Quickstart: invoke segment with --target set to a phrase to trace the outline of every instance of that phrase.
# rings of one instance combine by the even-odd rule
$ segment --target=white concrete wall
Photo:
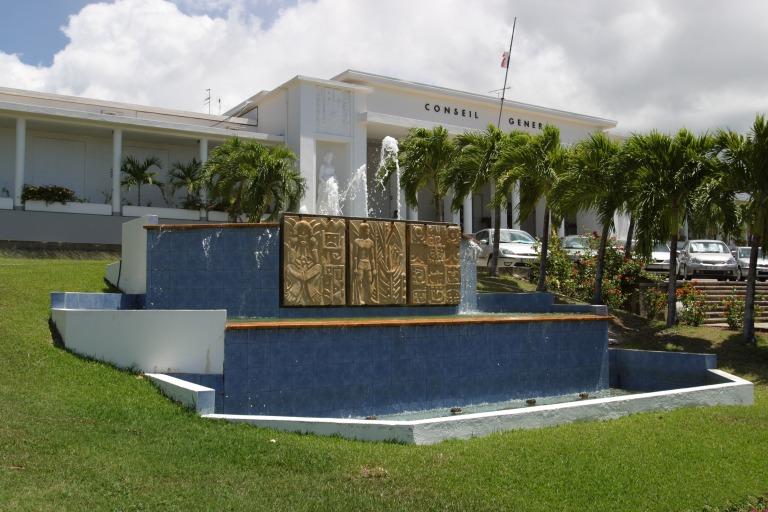
[[[177,402],[193,410],[199,414],[213,414],[215,411],[215,390],[213,389],[163,374],[149,373],[144,375],[168,397]]]
[[[273,93],[265,99],[259,102],[258,108],[250,111],[245,117],[257,123],[257,128],[260,132],[278,135],[286,135],[288,121],[287,100],[287,94],[285,90],[280,90]]]
[[[223,373],[224,347],[224,334],[226,319],[226,310],[89,310],[52,309],[51,317],[62,337],[65,346],[76,353],[113,364],[119,367],[134,369],[142,372],[219,374]]]
[[[121,267],[119,273],[119,281],[116,286],[124,292],[130,294],[141,294],[146,293],[147,253],[147,231],[144,226],[158,224],[158,216],[148,215],[122,224],[122,246]]]

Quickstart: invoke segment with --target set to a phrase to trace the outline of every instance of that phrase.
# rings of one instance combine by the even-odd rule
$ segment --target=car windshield
[[[564,248],[569,249],[585,249],[589,248],[588,241],[587,237],[574,237],[572,238],[565,238],[564,243]]]
[[[690,242],[689,253],[728,253],[730,252],[727,246],[721,242]]]
[[[743,248],[739,248],[738,257],[741,258],[749,258],[751,249],[750,247],[741,247]],[[763,258],[763,253],[762,248],[758,248],[758,258],[761,259]]]
[[[665,243],[658,243],[656,244],[655,244],[652,250],[652,252],[666,252],[668,253],[670,249],[668,245]]]
[[[500,230],[500,243],[527,243],[531,244],[535,243],[535,239],[525,232],[519,231],[512,231]]]

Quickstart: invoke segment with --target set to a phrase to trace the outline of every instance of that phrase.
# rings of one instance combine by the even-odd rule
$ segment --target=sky
[[[206,89],[211,88],[215,114],[219,97],[224,111],[261,90],[270,89],[299,74],[327,79],[349,68],[483,94],[502,87],[505,72],[500,66],[501,55],[508,47],[514,16],[518,19],[510,66],[508,99],[617,120],[619,134],[657,129],[671,133],[684,126],[699,132],[724,128],[747,131],[757,112],[768,112],[768,2],[761,0],[720,1],[716,0],[524,0],[313,0],[103,0],[2,0],[3,14],[0,18],[0,86],[81,96],[205,112]]]

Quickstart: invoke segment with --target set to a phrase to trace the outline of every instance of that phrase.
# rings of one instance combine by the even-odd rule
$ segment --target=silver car
[[[721,241],[715,240],[689,240],[683,246],[679,254],[680,263],[679,270],[685,280],[696,276],[716,278],[720,280],[726,279],[735,280],[738,274],[738,264],[727,245]]]
[[[531,235],[524,231],[513,229],[501,229],[500,233],[499,248],[500,254],[498,266],[503,267],[524,266],[537,258],[537,252],[535,248],[536,241]],[[493,249],[493,229],[485,229],[477,232],[474,236],[480,248],[477,252],[477,266],[490,266],[490,259]]]
[[[590,240],[588,236],[578,235],[568,235],[563,238],[562,243],[563,249],[572,261],[578,261],[586,256],[590,256],[592,252],[589,242]]]
[[[736,255],[738,262],[738,280],[746,280],[748,273],[751,247],[738,247],[736,250]],[[764,256],[762,248],[759,248],[757,264],[757,278],[761,281],[765,281],[768,277],[768,260]]]
[[[651,257],[645,269],[650,272],[655,272],[668,273],[670,264],[670,248],[668,243],[657,243],[652,247]]]

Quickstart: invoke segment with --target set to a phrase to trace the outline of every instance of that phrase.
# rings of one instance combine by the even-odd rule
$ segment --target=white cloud
[[[535,104],[617,119],[623,132],[654,127],[672,131],[683,124],[698,130],[725,125],[740,129],[750,124],[756,111],[768,111],[768,96],[764,93],[768,70],[768,34],[760,25],[768,16],[768,4],[757,0],[726,6],[714,0],[671,3],[648,0],[563,2],[548,0],[514,5],[504,0],[469,2],[462,0],[318,0],[280,8],[268,24],[253,13],[279,9],[274,0],[120,0],[89,5],[72,17],[64,30],[70,41],[48,68],[24,65],[16,56],[0,53],[0,85],[203,111],[204,90],[210,87],[226,109],[259,90],[271,88],[297,74],[329,77],[350,68],[481,93],[501,87],[500,53],[506,49],[513,15],[519,19],[510,73],[511,98]]]

